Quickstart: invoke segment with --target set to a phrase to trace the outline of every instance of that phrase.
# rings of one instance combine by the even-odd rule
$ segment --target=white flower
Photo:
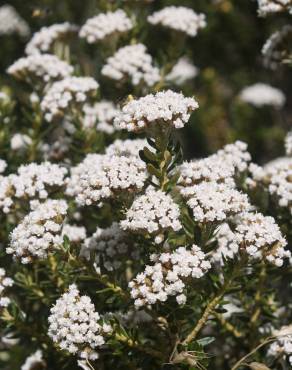
[[[108,333],[108,330],[104,331],[99,313],[95,311],[94,305],[89,297],[85,295],[81,296],[75,284],[69,286],[69,290],[60,297],[50,311],[51,313],[48,319],[49,323],[49,327],[48,334],[53,341],[63,350],[65,350],[72,354],[78,354],[79,358],[94,360],[98,358],[98,354],[96,350],[105,344],[105,337]]]
[[[80,106],[84,106],[88,99],[96,95],[97,90],[99,85],[93,78],[89,77],[68,77],[60,81],[54,83],[47,92],[44,97],[41,103],[41,108],[45,115],[46,120],[50,122],[56,117],[60,116],[62,117],[71,108],[75,108]]]
[[[191,208],[195,221],[202,223],[217,222],[225,221],[226,219],[249,209],[250,205],[249,204],[247,195],[242,193],[226,184],[220,184],[212,182],[203,182],[200,184],[181,189],[182,196],[187,199],[187,205]]]
[[[131,250],[133,246],[133,242],[131,242],[128,235],[120,227],[118,223],[114,223],[109,227],[104,229],[100,228],[97,228],[93,235],[86,239],[81,249],[81,255],[89,259],[91,254],[94,253],[96,266],[99,266],[102,260],[103,266],[106,270],[111,271],[124,267],[125,259],[135,260],[140,255],[136,249]]]
[[[6,307],[10,304],[11,300],[6,296],[6,292],[7,288],[12,286],[14,282],[13,281],[11,278],[6,277],[6,272],[4,268],[0,268],[0,309],[4,307]]]
[[[1,211],[6,214],[9,213],[12,207],[14,202],[13,203],[14,188],[13,188],[11,176],[7,176],[7,177],[0,176],[0,207]]]
[[[288,361],[291,366],[292,366],[292,325],[282,326],[279,330],[273,330],[275,331],[271,334],[277,338],[270,346],[268,350],[268,356],[271,356],[278,359],[281,358]]]
[[[132,156],[137,157],[139,156],[139,151],[143,149],[146,145],[149,149],[149,145],[147,143],[146,139],[139,139],[129,140],[131,139],[123,140],[117,139],[110,145],[106,148],[106,154],[111,155],[123,156],[130,157]]]
[[[291,258],[291,253],[283,248],[287,245],[287,243],[273,217],[263,215],[259,213],[255,214],[251,213],[246,213],[241,215],[241,216],[237,222],[238,224],[235,230],[235,242],[239,245],[240,249],[244,251],[253,259],[264,259],[273,264],[279,267],[283,265],[284,258]]]
[[[262,53],[264,58],[264,65],[274,70],[278,68],[279,65],[289,52],[289,50],[286,50],[286,44],[289,45],[289,39],[292,34],[292,25],[284,25],[281,29],[273,33],[265,43],[262,49]]]
[[[68,206],[64,200],[48,200],[44,203],[37,203],[32,205],[33,209],[12,232],[10,236],[10,244],[6,249],[6,253],[11,254],[16,258],[20,259],[23,264],[31,263],[35,259],[45,259],[49,252],[53,251],[61,245],[63,241],[61,234],[62,230],[62,224],[66,215]]]
[[[286,11],[292,12],[292,1],[290,0],[257,0],[258,2],[258,12],[260,16],[265,16],[271,13]]]
[[[5,170],[7,167],[7,162],[5,160],[1,159],[0,160],[0,174],[2,174]]]
[[[133,28],[133,24],[131,20],[122,9],[119,9],[114,12],[101,13],[94,17],[87,20],[85,24],[81,28],[79,34],[80,38],[85,38],[88,43],[94,43],[105,39],[110,36],[114,34],[119,34],[127,32]]]
[[[43,355],[41,350],[37,350],[36,352],[32,354],[26,359],[24,364],[21,366],[21,370],[32,370],[42,368],[46,367],[45,366],[43,359]]]
[[[50,52],[53,45],[55,41],[69,38],[76,34],[78,30],[78,27],[67,22],[60,24],[54,24],[50,26],[41,28],[39,31],[34,34],[32,38],[27,45],[25,51],[27,55],[34,54],[39,54],[46,53]]]
[[[10,144],[12,150],[17,151],[27,148],[32,142],[32,140],[28,135],[19,133],[16,133],[11,137]]]
[[[115,117],[119,114],[119,110],[112,102],[103,100],[94,104],[95,105],[90,105],[86,104],[83,109],[84,115],[84,119],[83,117],[82,123],[85,128],[95,128],[99,131],[104,132],[108,134],[112,134],[116,131],[116,127],[113,123]]]
[[[33,55],[25,57],[19,59],[15,62],[8,68],[7,72],[12,75],[16,78],[20,80],[26,81],[28,83],[33,85],[41,80],[44,84],[51,83],[54,81],[61,80],[69,76],[73,73],[73,67],[53,55],[47,54],[43,54],[41,55]]]
[[[186,297],[183,293],[186,287],[186,282],[188,278],[200,279],[211,267],[209,261],[205,260],[205,255],[198,246],[193,245],[189,251],[184,247],[178,247],[175,251],[163,253],[159,255],[152,255],[151,258],[154,264],[146,266],[144,271],[136,276],[137,277],[128,284],[131,291],[131,295],[135,302],[135,306],[138,308],[145,305],[151,305],[160,302],[165,302],[169,296],[176,296],[177,304],[184,304],[186,301]]]
[[[145,45],[141,44],[137,44],[133,45],[129,45],[121,48],[112,56],[107,59],[106,63],[101,70],[101,74],[108,77],[113,80],[120,81],[129,79],[133,85],[139,85],[140,83],[144,83],[148,86],[152,86],[160,80],[160,76],[159,69],[153,65],[151,55],[147,53]]]
[[[224,260],[229,259],[234,259],[235,256],[237,256],[239,247],[235,240],[235,236],[227,223],[222,223],[224,224],[220,225],[216,231],[214,239],[217,243],[217,247],[212,254],[211,261],[217,263],[219,263],[222,267],[224,264]]]
[[[122,112],[120,114],[115,120],[115,124],[119,126],[122,129],[126,129],[129,131],[141,131],[151,125],[173,126],[178,129],[183,127],[188,121],[192,111],[198,108],[198,104],[194,98],[185,98],[182,94],[167,90],[168,91],[159,92],[155,94],[150,94],[139,99],[130,101],[122,108]]]
[[[7,4],[6,4],[0,7],[0,35],[7,35],[14,34],[14,33],[18,34],[22,37],[26,37],[30,34],[30,30],[28,25],[26,21],[16,12],[15,8]]]
[[[198,14],[194,12],[191,8],[180,6],[168,6],[159,11],[156,12],[149,16],[148,17],[148,22],[154,25],[161,25],[168,28],[185,33],[188,35],[193,37],[197,35],[199,29],[206,27],[206,22],[204,14]]]
[[[127,211],[125,220],[120,222],[122,229],[140,233],[146,233],[159,238],[155,239],[158,244],[164,240],[163,234],[168,231],[179,231],[182,227],[179,219],[180,217],[180,212],[179,207],[173,200],[170,195],[167,194],[160,190],[156,190],[152,188],[148,188],[145,194],[140,196],[135,199],[130,209]]]
[[[167,81],[171,81],[177,84],[178,85],[182,85],[187,81],[192,79],[198,75],[198,68],[193,65],[187,57],[183,57],[178,60],[178,61],[174,66],[169,74],[165,77]]]
[[[292,131],[291,131],[286,135],[285,142],[286,155],[291,156],[292,156]]]
[[[146,164],[138,158],[132,157],[90,154],[80,164],[71,170],[71,176],[68,181],[67,190],[67,194],[76,198],[76,203],[83,206],[85,205],[98,204],[104,200],[114,198],[123,194],[130,194],[138,190],[142,189],[147,178]]]
[[[247,144],[241,141],[238,140],[234,143],[225,145],[225,146],[216,153],[217,158],[221,161],[229,164],[234,167],[235,172],[238,173],[245,172],[243,171],[247,170],[248,164],[251,160],[251,156],[249,152],[247,150]]]
[[[63,227],[62,232],[62,236],[66,235],[71,243],[80,243],[86,239],[86,231],[85,227],[81,226],[65,224]]]
[[[242,90],[240,94],[240,99],[244,102],[251,104],[257,107],[261,107],[267,105],[273,106],[275,108],[282,108],[284,105],[286,100],[285,96],[281,90],[275,88],[263,83],[257,83],[247,87]]]

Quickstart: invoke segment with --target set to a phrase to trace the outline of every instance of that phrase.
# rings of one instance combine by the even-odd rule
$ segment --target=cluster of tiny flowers
[[[62,232],[62,236],[66,235],[71,243],[78,243],[78,244],[82,242],[86,239],[86,231],[85,227],[81,226],[65,224],[63,227]]]
[[[279,330],[274,330],[273,335],[273,337],[276,337],[276,341],[275,341],[270,345],[267,355],[278,359],[281,358],[288,361],[291,366],[292,366],[292,325],[282,326]]]
[[[67,22],[60,24],[54,24],[50,26],[46,27],[42,27],[39,31],[34,34],[32,38],[27,45],[25,49],[26,54],[30,55],[31,54],[39,54],[46,53],[50,52],[53,45],[55,41],[65,39],[77,33],[78,27]]]
[[[4,173],[7,167],[7,162],[5,160],[1,159],[0,160],[0,174]]]
[[[138,139],[130,140],[132,139],[123,140],[117,139],[110,145],[106,148],[106,154],[111,155],[113,155],[131,157],[131,156],[138,157],[139,153],[139,151],[143,149],[147,145],[147,141],[144,139]]]
[[[45,368],[45,364],[43,358],[43,354],[41,350],[37,350],[36,352],[27,357],[24,363],[21,367],[21,370],[28,370],[41,369]]]
[[[287,53],[286,49],[288,44],[289,46],[288,38],[290,39],[292,32],[292,25],[284,25],[281,29],[273,33],[265,43],[262,49],[262,53],[264,58],[264,65],[274,70],[276,69],[283,60]]]
[[[12,150],[17,151],[25,149],[30,145],[31,145],[32,141],[31,137],[25,134],[17,133],[11,137],[10,144],[10,146]]]
[[[134,45],[129,45],[121,48],[112,56],[108,58],[101,71],[102,75],[114,80],[119,81],[130,79],[131,83],[134,85],[139,85],[140,83],[144,83],[148,86],[152,86],[160,80],[160,76],[159,69],[153,65],[152,56],[148,54],[145,45],[141,44],[136,44]]]
[[[111,271],[116,270],[123,266],[125,258],[133,260],[138,258],[138,254],[137,250],[131,250],[131,245],[130,244],[128,235],[121,229],[118,223],[113,223],[110,227],[103,229],[98,227],[95,232],[91,237],[86,239],[84,244],[81,250],[81,255],[88,259],[93,252],[97,266],[99,266],[102,260],[103,266],[106,270]]]
[[[7,4],[6,4],[0,7],[0,35],[10,35],[15,33],[20,35],[22,37],[26,37],[30,34],[30,30],[28,25],[25,20],[21,18],[19,14],[16,12],[15,8]]]
[[[155,237],[155,243],[161,243],[164,239],[164,233],[168,231],[179,231],[182,227],[179,219],[180,217],[180,212],[179,207],[173,200],[170,195],[167,194],[160,190],[156,190],[149,187],[144,194],[135,199],[131,207],[126,214],[126,219],[121,221],[121,225],[122,229],[144,234],[147,233]]]
[[[79,35],[81,38],[85,38],[88,43],[94,43],[103,40],[108,37],[114,34],[119,34],[127,32],[133,28],[133,24],[130,18],[126,14],[123,10],[119,9],[118,11],[112,12],[103,13],[96,16],[87,20],[80,30]]]
[[[89,98],[95,96],[99,85],[93,78],[89,77],[68,77],[60,81],[55,82],[47,92],[43,99],[41,103],[41,108],[45,115],[46,120],[50,122],[56,117],[61,116],[61,117],[71,108],[84,105]]]
[[[284,258],[291,258],[291,253],[285,249],[287,242],[283,236],[278,225],[275,222],[274,218],[269,216],[265,216],[259,213],[255,214],[251,213],[245,213],[240,216],[234,233],[235,237],[234,241],[239,245],[240,249],[244,251],[253,259],[264,259],[273,264],[279,267],[283,265]]]
[[[159,92],[155,94],[150,94],[139,99],[128,102],[122,109],[122,111],[115,120],[115,124],[117,125],[122,129],[126,129],[131,132],[132,131],[136,132],[141,131],[151,125],[161,125],[172,126],[178,129],[183,127],[189,120],[191,112],[198,108],[198,104],[194,98],[186,98],[181,93],[177,93],[170,90]]]
[[[144,272],[137,275],[135,279],[128,284],[131,291],[131,295],[135,302],[135,307],[141,307],[145,305],[151,305],[160,302],[165,302],[169,296],[176,296],[177,304],[185,304],[186,300],[186,296],[183,292],[185,288],[185,281],[188,277],[199,279],[211,268],[210,262],[205,259],[205,255],[198,246],[193,245],[190,251],[183,247],[179,247],[174,252],[151,255],[151,259],[154,264],[146,266]]]
[[[61,234],[62,230],[62,224],[67,213],[67,203],[63,200],[47,200],[47,202],[32,204],[32,210],[12,232],[10,236],[10,245],[6,248],[6,252],[13,255],[15,258],[19,258],[23,264],[31,263],[35,259],[45,259],[50,251],[53,251],[61,245],[63,241]]]
[[[292,131],[290,131],[286,136],[285,141],[285,145],[286,155],[291,156],[292,156]]]
[[[227,223],[224,223],[217,228],[215,235],[215,239],[217,246],[212,254],[211,261],[217,263],[219,263],[222,267],[225,263],[225,259],[234,259],[238,252],[239,247],[237,243],[235,242],[235,238],[234,234]]]
[[[263,168],[254,164],[250,165],[249,169],[251,177],[246,180],[247,184],[251,189],[261,185],[265,188],[267,188],[270,194],[276,198],[279,206],[282,207],[288,207],[288,208],[292,214],[292,159],[289,157],[285,157],[274,161],[268,164]]]
[[[184,188],[180,190],[183,197],[187,199],[187,204],[192,211],[195,220],[201,223],[216,222],[220,222],[224,221],[228,218],[247,210],[250,207],[247,195],[242,193],[228,185],[224,183],[220,184],[213,182],[203,182],[200,184]]]
[[[264,16],[265,16],[271,13],[286,11],[292,12],[292,1],[290,0],[258,0],[258,9],[259,15]]]
[[[169,74],[165,77],[167,81],[169,81],[173,82],[177,85],[182,85],[187,81],[192,79],[198,75],[198,71],[197,67],[194,66],[187,57],[183,57],[178,60],[178,61],[174,66]]]
[[[282,91],[269,85],[262,83],[257,83],[247,87],[242,90],[239,97],[241,101],[248,103],[256,107],[260,107],[268,105],[272,106],[278,109],[282,108],[286,100],[285,96]]]
[[[0,309],[4,307],[6,307],[11,303],[10,298],[6,297],[5,294],[5,290],[13,285],[13,280],[10,278],[6,277],[6,272],[4,268],[0,268]]]
[[[103,100],[92,105],[85,105],[83,109],[84,115],[84,119],[83,117],[82,123],[85,128],[95,128],[99,131],[104,132],[108,134],[112,134],[117,130],[113,123],[115,118],[119,114],[119,109],[112,102]]]
[[[14,203],[13,201],[14,189],[12,185],[11,178],[11,177],[7,176],[9,177],[0,176],[0,209],[5,213],[9,213]]]
[[[132,157],[90,154],[80,164],[71,170],[71,176],[68,181],[67,190],[67,194],[76,198],[76,203],[82,206],[95,204],[107,199],[114,198],[124,192],[133,192],[142,189],[147,178],[146,164],[138,158]]]
[[[110,325],[104,323],[100,323],[101,319],[99,313],[95,311],[94,305],[89,297],[84,295],[80,297],[80,293],[75,284],[69,285],[69,290],[60,297],[50,311],[51,313],[48,319],[49,325],[48,334],[57,345],[63,350],[65,350],[72,354],[78,354],[79,358],[94,360],[98,358],[98,354],[96,350],[105,344],[105,336],[111,333],[112,329]]]
[[[199,29],[206,27],[206,18],[204,14],[197,14],[190,8],[179,6],[180,7],[172,6],[168,6],[159,11],[156,12],[149,16],[148,17],[148,22],[154,25],[160,25],[186,34],[193,37],[197,35]]]
[[[27,57],[21,58],[14,63],[8,68],[7,72],[12,75],[16,78],[27,82],[33,84],[37,80],[41,80],[45,83],[49,83],[57,80],[61,80],[69,76],[73,73],[73,67],[53,55],[47,54],[41,55],[32,55]]]
[[[216,153],[217,159],[218,157],[218,162],[222,162],[229,163],[234,169],[236,173],[241,173],[247,170],[249,162],[251,161],[251,156],[249,152],[247,150],[247,144],[241,141],[237,140],[235,143],[229,144],[228,144],[221,149]]]

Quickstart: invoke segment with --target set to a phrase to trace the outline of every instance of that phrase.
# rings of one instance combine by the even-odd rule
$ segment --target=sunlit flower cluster
[[[60,80],[69,76],[73,73],[73,67],[53,55],[47,54],[43,54],[41,55],[32,55],[27,57],[21,58],[12,64],[8,69],[8,73],[12,75],[16,78],[27,82],[28,83],[33,84],[39,80],[43,81],[45,83],[49,83],[55,81]]]
[[[45,367],[45,363],[43,359],[43,354],[41,350],[37,350],[36,352],[27,357],[23,365],[22,365],[20,370],[26,370],[41,369]]]
[[[204,14],[198,14],[194,12],[191,8],[180,6],[168,6],[154,13],[148,17],[148,22],[154,25],[160,25],[186,34],[193,37],[197,35],[199,29],[206,27],[206,22]]]
[[[94,105],[85,105],[83,109],[84,113],[84,117],[82,123],[85,128],[95,128],[99,131],[104,132],[108,134],[112,134],[115,132],[116,128],[113,123],[115,118],[118,114],[119,110],[112,102],[103,100],[105,101],[96,102]]]
[[[102,75],[107,77],[116,81],[125,81],[130,80],[133,85],[139,85],[140,83],[144,83],[148,86],[152,86],[160,80],[160,76],[159,69],[153,65],[153,63],[151,55],[147,53],[146,47],[142,44],[136,44],[130,45],[121,48],[112,56],[108,58],[101,71]]]
[[[111,155],[124,156],[129,157],[131,156],[138,157],[139,153],[139,151],[143,149],[147,145],[147,141],[144,139],[139,139],[129,140],[131,139],[123,140],[117,139],[110,145],[106,148],[106,154]]]
[[[217,245],[216,248],[212,254],[211,261],[218,263],[223,267],[225,263],[225,260],[232,259],[238,254],[239,246],[235,240],[235,236],[233,232],[227,223],[222,223],[224,224],[220,225],[216,231],[214,239]]]
[[[62,236],[66,235],[71,243],[78,243],[78,244],[82,242],[86,239],[86,228],[83,226],[72,225],[68,224],[64,224],[62,231]]]
[[[20,35],[22,37],[27,37],[30,33],[30,29],[26,21],[16,12],[15,8],[7,4],[6,4],[0,7],[0,35],[10,35],[15,33],[16,34]]]
[[[286,155],[291,156],[292,156],[292,131],[290,131],[286,136],[285,141],[285,145]]]
[[[290,365],[292,366],[292,325],[287,325],[282,327],[278,330],[274,330],[272,334],[276,339],[270,346],[267,354],[275,358],[281,358],[285,360],[287,359]]]
[[[47,92],[43,99],[41,103],[41,108],[45,115],[46,120],[50,122],[57,117],[64,116],[64,114],[75,107],[83,106],[90,97],[94,97],[96,95],[99,85],[93,78],[89,77],[68,77],[60,81],[55,82]]]
[[[39,31],[34,34],[32,38],[27,45],[25,49],[26,54],[30,55],[31,54],[37,54],[46,53],[50,52],[54,44],[58,40],[64,40],[71,37],[77,33],[78,27],[67,22],[60,24],[54,24],[50,26],[46,27],[42,27]]]
[[[102,13],[94,17],[87,20],[80,30],[79,35],[81,38],[85,38],[88,43],[94,43],[105,39],[110,36],[112,37],[115,34],[120,34],[128,31],[133,28],[133,23],[123,10],[119,9],[113,12]]]
[[[257,83],[253,85],[244,88],[240,94],[240,99],[244,102],[248,103],[257,107],[268,106],[272,106],[275,108],[282,108],[286,100],[285,96],[282,91],[278,89],[263,83]]]
[[[169,90],[151,94],[139,99],[130,101],[123,107],[120,115],[115,119],[115,123],[120,126],[121,129],[126,129],[129,131],[141,131],[149,126],[158,125],[169,127],[172,126],[178,129],[183,127],[188,121],[192,111],[198,108],[198,104],[194,98],[186,98],[181,94]]]
[[[32,211],[27,215],[23,219],[13,231],[10,236],[10,244],[6,249],[6,253],[12,254],[15,259],[20,259],[21,263],[25,264],[33,262],[34,259],[45,259],[49,253],[60,247],[62,243],[63,239],[61,235],[62,228],[62,224],[67,213],[67,203],[63,200],[52,200],[50,199],[45,202],[32,204]]]
[[[166,75],[166,80],[169,81],[173,82],[178,85],[182,85],[186,82],[192,79],[198,75],[198,68],[193,65],[190,60],[186,57],[181,57],[178,61],[174,66],[169,74]]]
[[[72,354],[77,354],[81,358],[94,360],[98,358],[97,350],[105,344],[105,336],[110,333],[112,329],[110,325],[102,322],[100,315],[95,310],[94,305],[89,297],[85,295],[81,296],[75,284],[69,286],[69,291],[65,293],[59,298],[51,309],[51,313],[48,319],[49,323],[49,327],[48,334],[55,343],[63,350],[65,350]]]
[[[287,11],[291,12],[292,10],[292,1],[290,0],[257,0],[258,2],[258,9],[259,15],[264,16],[269,15],[267,14],[285,11]]]
[[[7,277],[6,274],[6,272],[4,268],[0,268],[0,309],[9,305],[11,301],[9,297],[6,296],[6,290],[13,285],[13,281],[12,279]]]
[[[67,194],[76,197],[77,204],[84,206],[94,204],[98,204],[103,200],[115,198],[124,192],[131,193],[143,188],[145,182],[147,177],[146,165],[139,158],[133,157],[89,154],[80,164],[71,170],[71,176],[68,182],[67,189]]]
[[[165,302],[169,296],[176,296],[176,301],[180,304],[185,304],[187,296],[183,293],[186,287],[185,280],[188,278],[200,279],[211,267],[210,262],[205,259],[205,255],[198,246],[193,245],[189,251],[184,247],[179,247],[173,252],[168,252],[157,255],[150,256],[154,264],[146,266],[144,272],[138,274],[134,280],[129,283],[131,291],[131,295],[135,302],[135,307],[141,307],[147,305],[152,305],[158,302]]]

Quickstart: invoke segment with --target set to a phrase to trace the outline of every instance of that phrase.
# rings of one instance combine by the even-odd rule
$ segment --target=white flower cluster
[[[111,155],[123,156],[130,157],[132,156],[137,157],[139,156],[139,151],[143,149],[145,146],[149,147],[146,140],[144,139],[139,139],[129,140],[131,139],[123,140],[117,139],[110,145],[106,148],[106,154]]]
[[[189,251],[184,247],[178,247],[175,251],[168,253],[163,253],[159,255],[152,255],[151,258],[154,264],[146,266],[144,272],[137,275],[135,279],[128,284],[131,291],[131,296],[135,301],[135,306],[140,307],[154,304],[158,302],[165,302],[169,296],[176,296],[177,304],[184,304],[186,301],[186,296],[183,292],[185,288],[185,280],[189,277],[199,279],[211,268],[210,262],[205,259],[205,255],[198,246],[193,245]]]
[[[71,108],[77,106],[83,106],[87,101],[91,97],[95,96],[99,85],[93,78],[89,77],[68,77],[60,81],[55,82],[50,88],[45,95],[41,103],[41,110],[45,113],[45,117],[48,122],[52,121],[55,117],[62,116]]]
[[[281,62],[282,62],[283,58],[286,54],[285,50],[287,46],[287,39],[291,37],[292,33],[292,25],[284,25],[281,29],[273,33],[265,43],[262,49],[262,53],[264,57],[264,65],[274,70],[278,67]]]
[[[241,173],[248,169],[248,164],[251,160],[251,156],[249,152],[247,150],[247,144],[241,141],[238,140],[234,143],[225,145],[225,146],[216,153],[217,159],[218,157],[218,162],[221,161],[227,163],[228,163],[233,167],[234,167],[236,173]]]
[[[68,181],[67,190],[67,194],[76,198],[76,203],[82,206],[87,205],[98,204],[104,200],[112,198],[120,195],[124,192],[128,192],[132,193],[143,188],[145,182],[147,178],[146,164],[138,158],[134,157],[89,154],[80,164],[71,170],[71,176]]]
[[[86,104],[83,109],[84,117],[82,123],[85,128],[95,128],[99,131],[104,132],[108,134],[112,134],[117,130],[113,123],[115,118],[119,114],[119,109],[110,101],[103,100],[94,104],[95,105],[90,105]]]
[[[89,297],[84,295],[80,297],[80,293],[75,284],[69,285],[69,290],[60,297],[50,311],[51,313],[48,319],[49,325],[48,334],[57,345],[63,350],[65,350],[72,354],[78,354],[79,358],[94,360],[98,358],[98,354],[96,350],[105,344],[105,336],[111,333],[112,329],[110,325],[105,323],[100,323],[101,319],[99,313],[95,311],[94,305]]]
[[[42,27],[39,31],[34,34],[32,38],[27,45],[25,49],[26,54],[30,55],[31,54],[39,54],[46,53],[50,52],[53,45],[55,41],[59,40],[63,40],[68,38],[77,33],[78,27],[67,22],[60,24],[54,24],[50,26],[46,27]]]
[[[106,270],[111,271],[116,270],[124,266],[125,259],[130,259],[132,260],[137,259],[138,255],[137,249],[131,250],[131,243],[127,234],[120,227],[118,223],[114,223],[109,227],[104,229],[100,228],[97,228],[94,234],[90,237],[86,239],[84,244],[81,250],[81,256],[84,256],[85,258],[89,258],[91,253],[94,253],[96,265],[100,266],[101,261],[103,262],[103,266]]]
[[[16,11],[15,8],[7,4],[6,4],[0,7],[0,35],[9,35],[14,33],[18,34],[22,37],[26,37],[30,34],[30,30],[28,25],[26,21],[22,18],[20,16]]]
[[[2,174],[5,170],[7,167],[7,162],[5,160],[1,159],[0,160],[0,174]]]
[[[285,145],[286,155],[288,156],[292,156],[292,131],[290,131],[286,136],[285,141]]]
[[[7,72],[12,75],[16,78],[27,82],[33,85],[37,80],[41,80],[45,83],[50,83],[57,80],[61,80],[69,76],[73,73],[73,67],[66,62],[62,61],[57,57],[53,55],[47,54],[43,54],[41,55],[30,55],[30,56],[21,58],[14,63],[8,68]]]
[[[13,199],[14,191],[11,180],[11,177],[7,176],[9,177],[0,176],[0,209],[5,213],[9,213],[13,204]]]
[[[198,222],[202,223],[217,222],[225,221],[226,219],[249,209],[250,205],[249,204],[247,195],[224,183],[220,184],[212,182],[202,182],[200,184],[184,188],[180,190],[183,197],[187,199],[187,204],[193,212],[194,219]]]
[[[270,346],[268,350],[268,356],[271,356],[278,359],[281,358],[288,361],[291,366],[292,366],[292,325],[282,326],[279,330],[274,330],[272,334],[272,336],[277,338]]]
[[[290,0],[258,0],[258,11],[260,16],[266,16],[271,13],[286,11],[292,12],[292,1]]]
[[[20,151],[26,148],[30,145],[31,145],[32,141],[31,137],[25,134],[17,133],[11,137],[10,144],[10,146],[13,151]]]
[[[10,236],[10,245],[6,249],[6,253],[11,254],[16,258],[19,258],[23,264],[31,263],[35,259],[45,259],[49,252],[53,251],[61,245],[63,241],[61,234],[62,230],[62,224],[67,213],[67,203],[63,200],[52,200],[50,199],[43,203],[32,204],[32,210],[12,232]]]
[[[248,103],[256,107],[260,107],[268,105],[272,106],[278,109],[282,108],[284,105],[286,100],[285,96],[282,91],[269,85],[262,83],[257,83],[247,87],[242,90],[239,97],[241,101]]]
[[[159,69],[153,65],[152,56],[148,54],[145,45],[141,44],[136,44],[134,45],[129,45],[121,48],[112,56],[108,58],[101,71],[102,75],[114,80],[119,81],[130,79],[131,83],[134,85],[139,85],[140,83],[144,83],[148,86],[152,86],[160,80],[160,76]]]
[[[240,249],[246,252],[253,259],[264,259],[273,264],[279,267],[283,265],[284,259],[292,257],[290,251],[284,249],[287,243],[273,217],[263,215],[259,213],[255,214],[251,213],[243,213],[238,221],[238,224],[235,230],[235,242],[239,245]]]
[[[21,370],[28,370],[41,369],[45,368],[45,364],[43,358],[43,354],[41,350],[37,350],[36,352],[27,357],[24,363],[21,367]]]
[[[188,121],[192,111],[198,108],[198,104],[194,98],[187,98],[183,96],[183,94],[174,92],[169,90],[151,94],[139,99],[130,101],[122,108],[122,112],[120,114],[115,120],[115,124],[119,126],[122,129],[126,129],[129,131],[141,131],[151,125],[161,125],[172,126],[178,129],[183,127]]]
[[[180,6],[179,7],[173,6],[168,6],[159,11],[156,12],[149,16],[148,17],[148,22],[154,25],[160,25],[186,34],[193,37],[197,35],[199,29],[206,27],[206,18],[204,14],[198,14],[194,12],[191,8]]]
[[[182,85],[187,81],[192,79],[198,75],[198,68],[193,65],[190,60],[186,57],[181,57],[178,61],[174,66],[169,74],[167,74],[165,78],[167,82],[168,81],[169,81],[173,82],[178,85]]]
[[[5,294],[5,290],[13,285],[13,280],[10,278],[6,277],[6,272],[4,268],[0,268],[0,308],[7,307],[10,303],[11,302],[10,298],[6,297]]]
[[[85,38],[88,43],[94,43],[105,39],[110,36],[114,34],[119,34],[127,32],[133,28],[133,23],[127,15],[121,8],[113,12],[102,13],[94,17],[87,20],[85,24],[81,28],[79,34],[80,38]]]
[[[182,227],[180,220],[180,212],[179,207],[173,200],[171,196],[160,190],[156,190],[152,188],[148,188],[145,194],[137,197],[134,201],[131,207],[126,214],[126,219],[120,222],[122,229],[140,233],[147,233],[155,237],[155,243],[160,244],[164,239],[164,233],[168,231],[179,231]]]
[[[85,227],[81,226],[66,224],[63,227],[62,232],[62,236],[66,235],[71,243],[78,243],[78,244],[82,242],[86,239],[86,231]]]
[[[217,263],[219,263],[222,267],[225,263],[224,260],[229,259],[234,259],[238,252],[239,248],[238,244],[235,241],[235,236],[227,223],[222,223],[224,224],[220,225],[216,231],[214,238],[217,244],[217,247],[212,254],[211,261]]]
[[[270,163],[269,163],[263,168],[254,164],[250,165],[249,170],[251,174],[251,177],[247,179],[247,185],[251,188],[261,185],[267,188],[269,192],[277,201],[280,207],[287,207],[292,214],[292,158],[288,157],[284,157],[286,158],[281,158]]]

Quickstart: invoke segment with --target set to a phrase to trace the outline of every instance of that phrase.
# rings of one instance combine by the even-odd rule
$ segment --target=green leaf
[[[148,163],[147,165],[147,169],[150,174],[160,179],[161,177],[161,172],[157,169],[151,164]]]

